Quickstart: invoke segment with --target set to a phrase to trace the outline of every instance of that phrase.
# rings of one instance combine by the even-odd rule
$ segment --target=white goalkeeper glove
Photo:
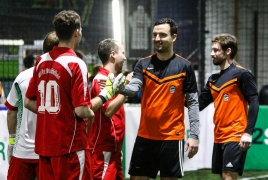
[[[112,73],[110,73],[107,78],[105,86],[101,92],[100,92],[99,96],[101,96],[101,100],[102,98],[103,102],[105,102],[109,100],[119,91],[118,87],[120,83],[123,83],[123,79],[125,79],[125,78],[121,72],[116,78],[114,78],[114,74]]]
[[[9,137],[9,141],[7,155],[8,162],[10,165],[10,161],[13,154],[13,150],[15,142],[15,134],[10,134]]]

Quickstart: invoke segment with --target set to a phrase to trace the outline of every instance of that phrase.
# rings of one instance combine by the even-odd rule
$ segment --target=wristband
[[[241,139],[241,141],[250,142],[251,144],[252,140],[252,137],[244,135],[243,135]]]
[[[98,95],[98,97],[100,97],[103,103],[103,105],[106,101],[106,100],[102,95]]]
[[[15,143],[15,138],[16,134],[9,134],[9,143],[10,145],[14,145]]]

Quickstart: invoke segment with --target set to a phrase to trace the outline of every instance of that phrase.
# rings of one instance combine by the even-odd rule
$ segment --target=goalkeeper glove
[[[118,84],[118,87],[116,89],[116,94],[118,94],[120,89],[124,87],[125,87],[126,83],[126,78],[124,75],[120,80]]]
[[[10,134],[9,137],[9,141],[7,155],[8,162],[10,165],[10,161],[13,153],[14,143],[15,145],[15,134]]]
[[[105,102],[111,99],[116,93],[119,89],[118,90],[119,83],[122,83],[122,78],[124,78],[123,74],[121,73],[115,78],[114,79],[114,74],[112,73],[110,73],[107,78],[105,86],[102,91],[101,91],[99,95],[103,101],[104,102]],[[104,98],[105,100],[102,99]]]

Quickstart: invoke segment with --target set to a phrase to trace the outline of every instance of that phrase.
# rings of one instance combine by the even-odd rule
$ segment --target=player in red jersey
[[[104,104],[99,110],[95,112],[95,118],[94,122],[90,128],[88,134],[90,149],[92,155],[93,179],[102,179],[106,180],[115,179],[119,180],[123,178],[122,170],[121,153],[124,135],[125,127],[124,109],[123,104],[125,102],[126,96],[118,94]],[[105,39],[99,43],[98,50],[98,54],[104,67],[100,67],[98,72],[94,78],[92,84],[91,97],[96,97],[100,93],[101,89],[99,85],[99,81],[103,79],[107,79],[109,73],[111,72],[117,74],[122,70],[123,64],[126,59],[125,55],[125,51],[123,45],[117,41],[112,39]],[[116,177],[117,173],[120,175]]]
[[[26,95],[25,103],[25,107],[37,113],[37,121],[35,143],[35,152],[40,155],[39,164],[39,179],[91,179],[92,177],[90,162],[90,157],[86,131],[86,122],[92,123],[94,118],[94,112],[90,109],[97,109],[113,95],[115,91],[112,81],[118,82],[114,79],[108,78],[107,83],[110,87],[105,87],[99,96],[90,101],[88,92],[87,81],[87,67],[84,61],[77,57],[74,51],[77,48],[82,37],[82,31],[80,17],[76,12],[70,10],[66,11],[64,10],[55,15],[53,23],[55,28],[56,33],[59,39],[59,45],[55,47],[51,51],[40,56],[37,61]]]

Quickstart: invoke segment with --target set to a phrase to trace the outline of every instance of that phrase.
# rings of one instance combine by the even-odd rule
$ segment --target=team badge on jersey
[[[171,87],[170,85],[170,93],[173,94],[174,93],[176,88],[174,88],[176,87],[172,85]]]
[[[223,99],[224,97],[224,101],[228,101],[229,99],[229,95],[228,94],[224,94]]]

